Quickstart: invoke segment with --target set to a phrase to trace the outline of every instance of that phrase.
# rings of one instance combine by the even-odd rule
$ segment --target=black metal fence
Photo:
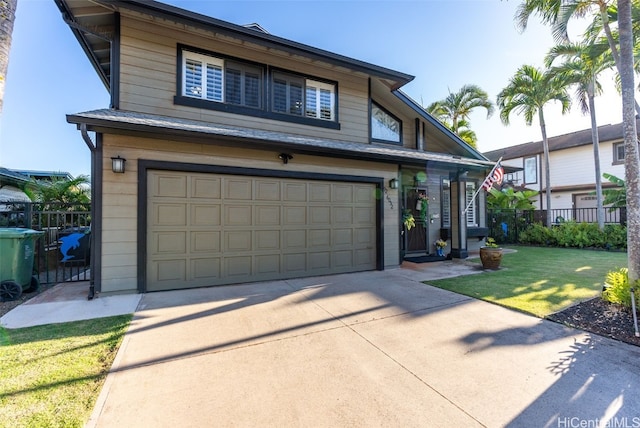
[[[37,241],[34,263],[34,270],[42,284],[48,284],[69,281],[87,281],[91,279],[90,263],[91,229],[90,204],[34,203],[14,202],[12,203],[3,203],[4,209],[0,213],[0,227],[19,228],[27,228],[44,232],[43,236]]]
[[[531,210],[525,211],[510,209],[497,209],[495,210],[489,210],[487,220],[490,236],[494,237],[499,243],[515,243],[519,242],[519,234],[531,224],[535,223],[539,223],[547,226],[547,210]],[[597,208],[572,208],[570,209],[551,209],[552,226],[568,221],[592,223],[597,223]],[[617,208],[613,209],[605,208],[605,224],[615,224],[626,225],[626,208]]]

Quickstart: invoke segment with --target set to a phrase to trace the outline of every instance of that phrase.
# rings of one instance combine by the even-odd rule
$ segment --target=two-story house
[[[77,126],[92,155],[93,246],[92,269],[96,292],[144,292],[398,267],[407,253],[434,253],[433,243],[445,229],[451,240],[449,248],[453,257],[465,257],[486,233],[483,194],[464,212],[468,200],[494,164],[454,135],[399,89],[414,78],[410,75],[268,34],[258,25],[240,26],[157,2],[137,0],[54,0],[111,96],[110,108],[67,115],[67,121]],[[403,225],[403,211],[413,212],[419,223],[408,231]],[[428,198],[426,210],[417,211],[419,197]]]
[[[548,138],[549,152],[551,200],[551,209],[566,220],[586,221],[595,222],[595,212],[596,204],[594,151],[591,128]],[[546,209],[546,186],[544,182],[545,172],[542,141],[536,141],[495,150],[483,153],[488,158],[494,160],[501,158],[504,165],[520,169],[505,175],[505,182],[539,191],[535,204],[540,209]],[[623,129],[621,124],[598,126],[600,168],[602,174],[607,173],[625,179]],[[609,213],[606,221],[617,223],[619,219],[619,213]],[[614,187],[614,185],[602,177],[602,185],[604,189]],[[591,210],[573,210],[587,208]]]

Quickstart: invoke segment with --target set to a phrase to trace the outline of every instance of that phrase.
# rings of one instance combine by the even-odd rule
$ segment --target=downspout
[[[84,141],[91,151],[91,179],[92,183],[91,190],[91,199],[92,201],[90,210],[91,220],[92,218],[90,230],[92,238],[90,242],[90,253],[92,256],[90,259],[90,268],[91,272],[90,279],[90,285],[89,289],[88,300],[92,300],[95,296],[95,260],[96,256],[95,247],[95,234],[93,229],[95,222],[94,204],[95,200],[95,186],[92,184],[95,177],[95,168],[96,144],[91,139],[88,133],[86,123],[81,123],[80,128],[81,134]]]

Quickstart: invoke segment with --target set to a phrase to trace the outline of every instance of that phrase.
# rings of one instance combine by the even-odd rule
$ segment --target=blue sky
[[[424,105],[446,97],[449,90],[456,91],[464,84],[476,84],[488,92],[492,101],[522,64],[541,66],[546,52],[553,44],[549,29],[538,24],[534,17],[524,34],[517,31],[512,17],[520,0],[430,0],[396,1],[353,0],[341,1],[266,1],[166,0],[169,4],[237,24],[258,23],[274,35],[414,75],[415,79],[403,88],[404,92]],[[18,169],[66,171],[74,175],[90,173],[90,152],[75,127],[66,122],[65,115],[109,106],[108,94],[52,0],[19,0],[0,126],[0,166]],[[508,128],[502,124],[497,113],[488,119],[482,110],[471,116],[471,128],[477,132],[479,151],[485,151],[541,139],[539,123],[527,127],[522,118],[514,115]],[[588,116],[582,116],[576,103],[570,115],[561,116],[559,105],[550,104],[545,110],[548,136],[553,136],[588,128],[590,124]],[[599,124],[617,123],[621,121],[621,106],[610,77],[604,77],[606,94],[595,101]]]

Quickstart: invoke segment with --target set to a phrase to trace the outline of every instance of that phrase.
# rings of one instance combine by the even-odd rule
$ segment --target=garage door
[[[375,185],[367,183],[353,183],[216,174],[164,171],[147,171],[147,270],[146,287],[148,291],[196,287],[368,270],[376,269],[376,210]]]

